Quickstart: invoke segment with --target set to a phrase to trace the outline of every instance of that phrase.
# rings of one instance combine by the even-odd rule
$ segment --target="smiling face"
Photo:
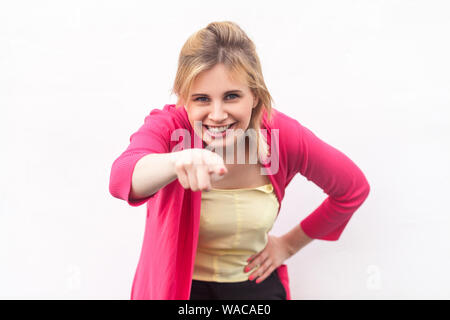
[[[184,104],[192,127],[197,135],[210,147],[220,147],[235,143],[240,133],[244,133],[248,128],[251,118],[253,108],[257,106],[257,101],[247,85],[231,78],[230,74],[225,65],[221,64],[217,64],[211,69],[200,73],[193,82],[188,101]],[[194,124],[201,122],[201,126]],[[222,132],[219,131],[226,128],[226,131]]]

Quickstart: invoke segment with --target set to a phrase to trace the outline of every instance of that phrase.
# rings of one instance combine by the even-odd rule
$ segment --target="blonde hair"
[[[177,71],[172,91],[179,97],[175,107],[179,107],[182,100],[187,101],[193,82],[199,73],[211,69],[216,65],[221,63],[226,66],[232,78],[247,84],[258,101],[257,106],[253,108],[249,128],[255,129],[257,136],[257,149],[260,160],[268,157],[268,146],[266,140],[260,133],[260,129],[264,110],[266,110],[268,122],[272,119],[272,98],[264,82],[260,61],[253,42],[236,23],[229,21],[209,23],[206,27],[199,30],[190,36],[182,47],[179,57]]]

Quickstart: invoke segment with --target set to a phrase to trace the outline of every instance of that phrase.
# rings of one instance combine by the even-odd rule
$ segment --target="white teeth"
[[[218,132],[216,133],[222,132],[229,128],[232,125],[227,125],[229,126],[216,127],[212,127],[206,126],[209,131],[214,132]]]

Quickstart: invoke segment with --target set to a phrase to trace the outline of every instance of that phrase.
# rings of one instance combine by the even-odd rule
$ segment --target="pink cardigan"
[[[137,161],[145,155],[153,153],[168,153],[183,140],[171,141],[171,133],[176,129],[184,129],[194,138],[194,134],[184,107],[166,104],[163,109],[153,109],[137,132],[131,134],[129,147],[113,162],[111,171],[109,189],[112,196],[126,201],[130,206],[139,206],[147,202],[146,224],[142,248],[132,287],[131,299],[170,300],[168,299],[189,300],[199,229],[201,191],[194,192],[183,188],[176,179],[150,197],[136,201],[129,201],[132,174]],[[321,140],[296,120],[273,108],[273,120],[269,123],[264,113],[262,127],[271,152],[278,152],[279,162],[277,170],[270,170],[271,162],[264,164],[281,207],[286,188],[294,176],[299,173],[320,187],[328,196],[316,209],[299,223],[304,231],[310,238],[333,241],[338,240],[354,212],[358,209],[368,196],[370,189],[367,179],[359,168],[343,153]],[[287,299],[291,299],[287,266],[283,264],[276,269],[287,294]],[[278,129],[278,138],[272,147],[272,129]],[[193,138],[190,147],[195,147]]]

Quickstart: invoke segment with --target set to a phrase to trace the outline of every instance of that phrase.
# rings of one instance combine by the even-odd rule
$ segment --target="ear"
[[[258,105],[259,101],[258,97],[257,99],[256,97],[254,100],[253,108],[252,106],[253,109]]]
[[[257,106],[259,102],[259,98],[252,92],[253,100],[253,104],[252,109],[253,109]]]

